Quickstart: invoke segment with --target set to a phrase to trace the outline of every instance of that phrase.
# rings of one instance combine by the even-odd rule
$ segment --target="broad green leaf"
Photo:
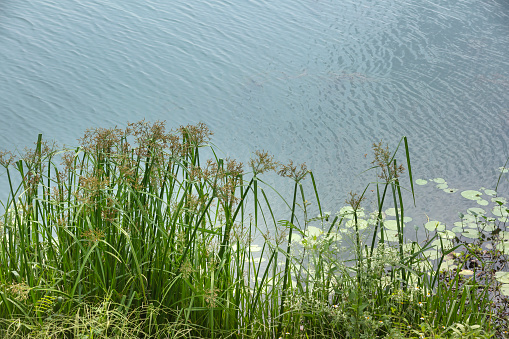
[[[477,200],[481,199],[482,193],[478,191],[472,190],[468,190],[461,192],[461,194],[464,198],[471,200]]]
[[[438,221],[429,221],[424,225],[426,229],[427,229],[430,231],[441,231],[445,230],[445,225],[442,224]]]

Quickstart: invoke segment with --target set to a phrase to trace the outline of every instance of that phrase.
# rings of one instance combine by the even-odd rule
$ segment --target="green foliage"
[[[464,283],[458,271],[446,280],[440,278],[440,271],[426,255],[437,235],[424,244],[404,241],[405,213],[402,184],[404,168],[396,163],[396,154],[380,143],[374,145],[375,164],[380,182],[375,183],[377,210],[367,216],[362,207],[367,192],[350,194],[349,205],[333,217],[322,209],[314,177],[305,165],[279,164],[267,152],[257,152],[249,164],[250,174],[235,160],[217,158],[215,148],[208,146],[211,133],[204,124],[186,126],[167,132],[163,123],[148,124],[144,121],[127,125],[126,129],[95,129],[87,131],[77,149],[58,150],[39,138],[34,149],[17,158],[7,152],[0,153],[0,159],[11,187],[0,235],[0,336],[8,338],[281,338],[461,337],[489,337],[493,331],[490,315],[488,286],[475,281]],[[288,220],[276,220],[266,190],[272,188],[260,178],[268,170],[293,180],[294,188],[291,203],[287,203],[289,214]],[[407,139],[402,138],[412,197],[414,193]],[[388,200],[393,207],[394,223],[386,226],[382,210]],[[440,263],[454,248],[440,246]],[[200,156],[204,151],[214,155],[213,159],[202,164]],[[309,217],[311,203],[318,217]],[[263,241],[256,240],[261,233]]]

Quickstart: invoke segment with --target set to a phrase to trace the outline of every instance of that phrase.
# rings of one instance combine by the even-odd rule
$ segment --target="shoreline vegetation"
[[[190,125],[167,131],[164,122],[148,123],[142,120],[123,129],[88,129],[76,149],[59,149],[39,137],[34,149],[19,155],[0,151],[0,161],[10,188],[0,226],[0,338],[444,338],[507,338],[509,273],[503,272],[509,251],[506,200],[490,190],[463,195],[483,206],[482,193],[493,197],[495,219],[480,208],[468,210],[456,227],[459,234],[434,221],[426,224],[426,241],[407,241],[405,206],[415,202],[414,183],[425,184],[424,179],[413,180],[407,139],[403,137],[393,153],[381,142],[373,145],[373,182],[362,192],[350,194],[345,207],[335,214],[323,211],[313,174],[304,164],[281,164],[265,151],[256,151],[246,166],[230,158],[222,159],[209,143],[212,133],[205,124]],[[262,179],[265,172],[276,172],[293,184],[292,196],[285,198]],[[273,214],[271,195],[277,195],[288,209],[287,218],[281,220]],[[367,198],[375,200],[377,208],[372,212],[362,206]],[[212,160],[202,161],[204,151],[213,155]]]

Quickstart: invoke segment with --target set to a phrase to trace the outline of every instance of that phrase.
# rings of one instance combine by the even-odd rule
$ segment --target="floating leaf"
[[[410,217],[405,216],[403,219],[403,222],[406,223],[411,222],[413,219]]]
[[[476,207],[475,207],[467,209],[467,213],[468,213],[472,215],[482,215],[486,214],[486,211],[484,209]]]
[[[497,192],[494,190],[486,189],[485,192],[485,194],[492,196],[496,196]]]
[[[498,234],[500,238],[500,239],[504,241],[509,241],[509,231],[502,231]]]
[[[454,193],[458,191],[458,189],[451,188],[447,188],[442,190],[446,193]]]
[[[506,208],[502,206],[495,206],[492,210],[492,214],[498,217],[505,217],[509,216],[509,212],[508,212],[507,208]]]
[[[250,246],[250,251],[253,252],[258,252],[262,250],[262,247],[258,246],[260,245],[255,244]]]
[[[480,234],[477,230],[473,229],[467,229],[461,234],[465,237],[473,239],[478,239],[480,235]]]
[[[442,239],[437,239],[432,242],[431,245],[436,247],[437,248],[441,249],[443,245],[444,250],[445,249],[448,249],[453,247],[454,245],[453,241],[450,240],[445,238],[440,238]]]
[[[461,192],[461,194],[464,198],[471,200],[477,200],[481,199],[482,193],[478,191],[472,190],[468,190]]]
[[[471,270],[463,269],[465,270],[461,270],[459,273],[460,275],[469,276],[474,274],[475,273]]]
[[[385,213],[390,216],[396,216],[396,212],[395,208],[390,208],[386,210]],[[398,209],[398,214],[402,213],[401,212],[401,210],[399,207]]]
[[[509,296],[509,284],[503,284],[500,288],[500,293],[505,296]]]
[[[476,200],[477,204],[481,205],[482,206],[486,206],[490,203],[488,201],[483,199],[478,199],[480,200]]]
[[[499,171],[502,173],[506,173],[509,172],[509,169],[504,167],[499,167]]]
[[[492,198],[491,201],[496,203],[498,202],[502,204],[503,204],[507,203],[507,199],[503,197],[494,197],[496,198]]]
[[[462,233],[463,231],[463,227],[459,227],[457,226],[455,227],[454,227],[450,230],[453,232],[458,233]]]
[[[399,240],[398,234],[397,231],[390,230],[386,230],[384,233],[385,240],[392,242],[398,242]],[[378,236],[381,237],[380,233],[379,232]]]
[[[460,221],[461,222],[456,222],[455,221],[454,226],[459,227],[463,227],[463,225],[464,223]]]
[[[438,221],[429,221],[423,226],[430,231],[442,231],[445,229],[445,225],[442,224]]]
[[[350,206],[345,206],[341,208],[339,212],[340,215],[345,217],[346,218],[354,218],[354,211],[352,207]],[[364,210],[361,208],[357,210],[357,217],[360,218],[364,217],[365,215]]]
[[[440,271],[446,271],[453,270],[457,268],[457,265],[456,265],[454,260],[447,260],[442,262],[440,267]]]
[[[353,216],[353,208],[350,206],[345,206],[340,209],[339,214],[343,216],[349,216],[351,213]]]
[[[368,221],[367,221],[363,219],[358,219],[357,222],[358,228],[361,230],[366,229],[368,226]],[[345,226],[353,228],[355,227],[355,220],[353,219],[349,220],[345,223]]]
[[[505,254],[509,254],[509,241],[503,241],[505,242],[501,242],[496,245],[496,249],[504,253]]]
[[[390,230],[397,230],[397,224],[396,220],[386,220],[384,223],[385,228],[389,229]]]
[[[342,239],[342,237],[339,233],[331,232],[331,234],[330,232],[326,238],[328,240],[334,241],[338,241]]]
[[[500,271],[495,273],[495,279],[499,282],[503,284],[509,284],[509,272],[502,272]]]
[[[499,228],[498,227],[498,226],[493,223],[484,223],[480,226],[482,230],[488,232],[492,232]]]
[[[435,260],[440,257],[441,257],[441,254],[436,250],[428,250],[423,252],[422,252],[424,256],[431,260]]]
[[[441,178],[437,178],[433,179],[434,182],[438,184],[441,184],[446,182],[445,179]]]
[[[437,233],[441,238],[450,239],[454,239],[455,237],[455,233],[453,231],[449,230],[446,230],[442,232],[437,232]]]
[[[468,215],[464,215],[463,219],[462,219],[464,223],[476,223],[478,219],[477,217],[470,214],[466,214]]]
[[[427,183],[427,181],[423,179],[418,179],[414,182],[418,185],[426,185]]]
[[[302,239],[302,237],[298,234],[293,233],[292,236],[292,243],[296,243],[301,241]],[[289,239],[289,235],[286,236],[287,240]]]
[[[448,184],[447,183],[444,183],[436,185],[437,190],[438,189],[442,189],[443,190],[448,188]]]

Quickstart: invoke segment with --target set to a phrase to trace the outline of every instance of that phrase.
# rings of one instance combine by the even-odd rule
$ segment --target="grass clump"
[[[401,183],[404,169],[382,143],[374,145],[375,164],[380,181],[373,184],[376,188],[376,210],[368,215],[361,206],[367,193],[350,195],[349,206],[334,216],[323,212],[313,174],[305,165],[281,164],[266,152],[258,151],[248,165],[249,173],[237,160],[220,158],[209,144],[212,133],[204,124],[190,125],[167,131],[163,122],[128,124],[126,129],[93,129],[86,132],[78,148],[60,150],[39,138],[34,149],[17,157],[5,151],[0,155],[10,189],[0,232],[0,336],[7,338],[329,338],[491,337],[496,329],[490,310],[489,282],[472,281],[461,284],[459,272],[448,280],[440,278],[440,270],[424,253],[438,240],[441,260],[458,247],[445,247],[437,234],[424,243],[406,242],[404,235],[405,210]],[[288,206],[289,218],[280,221],[274,214],[266,190],[271,188],[260,177],[271,170],[293,181],[293,195]],[[389,228],[382,211],[387,199],[395,210],[395,225]],[[412,197],[414,192],[407,141],[404,137],[404,149]],[[205,151],[214,157],[205,162],[200,159]],[[318,211],[318,217],[309,217],[310,211]]]

